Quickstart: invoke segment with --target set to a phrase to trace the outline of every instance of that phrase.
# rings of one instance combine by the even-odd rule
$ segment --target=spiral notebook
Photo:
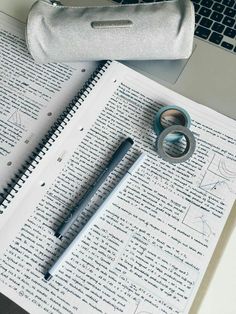
[[[85,62],[69,64],[49,64],[45,65],[35,64],[27,49],[24,36],[24,24],[13,18],[1,12],[0,13],[0,107],[0,163],[1,167],[0,188],[0,194],[10,184],[9,180],[20,169],[30,153],[41,140],[48,129],[52,128],[58,117],[77,92],[81,89],[98,65],[98,62]]]
[[[236,122],[220,114],[171,91],[120,63],[108,61],[97,69],[67,108],[61,113],[54,126],[8,186],[1,205],[0,234],[0,291],[30,313],[39,314],[72,314],[79,313],[94,314],[189,313],[193,301],[234,202],[236,191]],[[192,119],[192,129],[197,142],[197,148],[190,160],[182,164],[170,164],[160,159],[155,149],[156,136],[152,129],[152,122],[158,109],[167,104],[177,104],[188,111]],[[72,207],[95,179],[121,141],[130,136],[134,141],[133,147],[90,202],[84,212],[62,241],[55,237],[54,233]],[[141,152],[146,152],[147,156],[135,174],[90,227],[78,246],[72,253],[56,276],[48,283],[42,278],[46,271],[57,257],[67,246],[96,210]]]

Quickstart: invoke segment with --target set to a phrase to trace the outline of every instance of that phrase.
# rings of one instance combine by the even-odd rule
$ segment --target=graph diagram
[[[226,177],[235,179],[236,177],[236,168],[234,172],[233,168],[233,164],[231,165],[232,167],[230,167],[230,164],[229,166],[227,161],[227,165],[225,160],[220,159],[218,165],[218,169],[219,171],[222,176],[226,176]]]
[[[22,120],[22,113],[18,110],[16,110],[16,111],[12,113],[8,120],[8,122],[10,122],[14,125],[22,129],[26,128],[25,127],[25,126]]]
[[[133,313],[134,314],[154,314],[154,312],[153,311],[145,310],[142,309],[144,304],[145,303],[140,300],[136,300],[136,304],[135,309]]]
[[[235,163],[225,160],[222,156],[214,155],[206,171],[200,184],[200,188],[217,197],[226,197],[230,194],[236,195],[236,170]]]
[[[204,238],[208,238],[215,234],[214,229],[213,231],[212,225],[214,225],[214,222],[212,216],[206,212],[198,207],[193,205],[191,205],[188,210],[183,220],[183,223],[192,229],[196,231],[201,234]]]

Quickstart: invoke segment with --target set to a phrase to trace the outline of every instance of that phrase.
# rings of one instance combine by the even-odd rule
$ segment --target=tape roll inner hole
[[[180,132],[171,132],[164,138],[163,145],[163,150],[166,155],[176,158],[184,156],[189,150],[190,143],[188,137],[184,134]],[[172,135],[176,136],[176,134],[180,135],[181,137],[178,141],[174,142],[171,142],[167,140],[168,136]]]
[[[178,110],[176,109],[171,109],[164,111],[161,115],[160,120],[160,124],[161,124],[163,128],[165,128],[172,125],[179,125],[186,126],[187,124],[186,118],[184,114]]]

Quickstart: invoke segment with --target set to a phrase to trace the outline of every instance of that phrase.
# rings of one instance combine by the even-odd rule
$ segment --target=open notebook
[[[105,63],[87,84],[83,92],[63,115],[44,145],[32,158],[28,168],[15,185],[1,205],[0,234],[0,291],[29,312],[34,314],[59,313],[105,314],[188,313],[206,269],[235,199],[236,187],[236,122],[218,113],[179,95],[123,65],[115,61]],[[152,129],[153,118],[158,109],[167,104],[177,104],[188,111],[192,119],[191,129],[196,137],[197,147],[192,159],[182,164],[168,164],[159,158],[154,148],[156,137]],[[54,232],[72,207],[98,175],[121,141],[130,136],[134,141],[134,145],[125,158],[100,189],[62,242],[54,236]],[[46,271],[99,206],[129,167],[141,152],[145,152],[147,156],[135,173],[89,228],[78,246],[69,257],[57,275],[47,282],[42,278]]]
[[[36,64],[30,55],[26,46],[24,35],[24,24],[5,14],[0,11],[0,82],[1,86],[0,93],[0,163],[1,167],[0,182],[0,193],[3,192],[3,188],[9,183],[9,178],[13,176],[22,165],[29,154],[35,147],[45,134],[48,128],[53,126],[56,121],[65,108],[65,104],[69,104],[77,93],[89,78],[98,65],[98,62],[85,62],[69,64],[50,64],[44,65]]]

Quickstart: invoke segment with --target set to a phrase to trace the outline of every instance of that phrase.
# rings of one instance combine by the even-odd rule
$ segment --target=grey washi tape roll
[[[190,116],[186,110],[180,107],[173,105],[167,105],[158,110],[154,120],[153,128],[156,134],[159,136],[159,135],[168,125],[165,127],[163,124],[162,120],[166,119],[166,120],[170,119],[175,120],[174,123],[175,124],[171,123],[171,125],[181,125],[187,127],[185,128],[189,128],[191,124],[191,120]],[[180,140],[183,136],[178,133],[174,134],[171,134],[165,139],[170,142],[174,142]]]
[[[166,161],[172,163],[180,163],[188,160],[193,154],[195,150],[196,144],[196,142],[193,133],[187,128],[183,126],[179,125],[173,125],[163,130],[157,139],[156,144],[157,151],[161,158]],[[182,152],[178,155],[172,155],[167,152],[165,148],[164,142],[167,141],[169,144],[169,142],[170,141],[166,140],[167,136],[172,133],[178,133],[185,137],[186,141],[186,146],[183,152]]]

